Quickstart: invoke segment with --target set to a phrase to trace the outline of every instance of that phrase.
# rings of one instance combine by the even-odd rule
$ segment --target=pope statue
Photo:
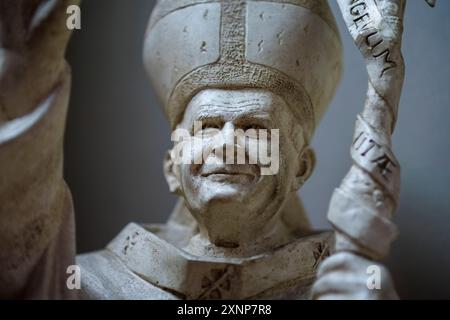
[[[356,236],[333,214],[332,221],[338,232],[312,230],[297,192],[313,173],[316,158],[309,143],[335,92],[342,70],[342,46],[335,20],[326,0],[158,0],[151,16],[144,41],[144,64],[161,106],[174,132],[182,131],[198,143],[181,160],[177,156],[180,141],[175,143],[164,159],[164,171],[170,191],[178,195],[179,200],[167,223],[162,225],[129,223],[103,250],[76,256],[74,234],[74,213],[70,190],[63,178],[63,137],[70,90],[71,71],[63,56],[70,34],[66,24],[68,6],[78,3],[73,0],[0,0],[0,298],[48,299],[397,299],[388,270],[381,265],[381,288],[372,291],[367,284],[367,268],[375,263],[375,256],[367,253],[371,247]],[[275,169],[267,174],[267,164],[260,161],[224,161],[225,156],[240,150],[244,159],[253,159],[251,147],[260,136],[246,133],[260,130],[275,132],[265,138],[278,146]],[[82,287],[76,291],[68,285],[68,266],[79,266]],[[339,1],[344,5],[353,5],[354,21],[372,1]],[[334,254],[337,240],[344,249]],[[380,2],[400,5],[403,1],[393,0]],[[369,23],[368,17],[362,17],[356,24]],[[341,243],[355,239],[353,247]],[[389,75],[394,71],[387,68],[381,76]],[[397,59],[393,50],[390,59]]]

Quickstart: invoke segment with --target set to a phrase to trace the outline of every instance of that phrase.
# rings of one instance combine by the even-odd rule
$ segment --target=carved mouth
[[[254,177],[254,175],[253,174],[238,172],[216,171],[218,172],[205,173],[201,175],[204,177],[215,176],[247,176]]]
[[[206,168],[202,171],[201,176],[204,177],[216,176],[217,177],[235,177],[244,176],[252,178],[255,178],[257,175],[247,166],[240,167],[240,168],[236,166],[231,166],[233,167],[224,167]]]
[[[222,164],[218,165],[207,165],[203,166],[200,173],[201,177],[209,180],[210,181],[225,184],[251,184],[258,180],[258,169],[256,166],[248,165],[225,165]]]

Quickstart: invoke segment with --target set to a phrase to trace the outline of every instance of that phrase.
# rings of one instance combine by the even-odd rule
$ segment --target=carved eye
[[[211,122],[202,122],[202,124],[201,129],[196,132],[195,135],[211,136],[217,134],[220,130],[221,128],[219,123]]]
[[[213,129],[221,130],[220,129],[220,128],[219,124],[215,123],[202,123],[202,130]]]
[[[264,130],[269,131],[267,127],[263,124],[259,123],[249,123],[242,126],[244,131],[250,130],[252,129],[257,131],[262,130]]]
[[[269,138],[270,138],[270,130],[269,130],[265,127],[259,124],[248,124],[244,126],[243,126],[242,130],[243,129],[246,137],[254,139],[258,139],[258,137],[260,137],[263,132],[266,132],[266,137]]]

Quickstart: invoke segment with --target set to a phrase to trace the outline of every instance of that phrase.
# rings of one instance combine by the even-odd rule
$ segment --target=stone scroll
[[[336,232],[336,251],[351,251],[375,260],[382,259],[388,255],[391,243],[395,240],[398,230],[391,220],[397,206],[400,190],[400,166],[393,152],[391,139],[396,123],[405,70],[401,49],[403,30],[403,21],[406,0],[338,0],[338,4],[351,35],[365,60],[369,78],[368,91],[364,109],[357,119],[353,142],[351,146],[353,165],[349,172],[333,195],[329,207],[328,218]],[[426,0],[430,6],[435,6],[435,0]]]

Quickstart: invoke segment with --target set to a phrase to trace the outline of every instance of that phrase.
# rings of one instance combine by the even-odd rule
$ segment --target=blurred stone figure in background
[[[75,298],[78,291],[69,291],[66,287],[66,268],[75,263],[74,220],[71,195],[63,179],[63,136],[70,89],[70,69],[64,58],[65,50],[70,34],[66,27],[66,9],[69,4],[77,4],[77,1],[15,1],[1,0],[0,5],[0,297],[5,298]]]
[[[70,71],[63,57],[69,34],[66,25],[66,8],[78,1],[0,1],[0,294],[1,298],[126,299],[260,299],[357,298],[383,299],[398,298],[388,271],[382,265],[381,290],[369,290],[366,271],[377,257],[366,253],[364,240],[349,239],[363,229],[359,223],[354,231],[334,214],[334,227],[340,227],[340,249],[345,252],[330,257],[321,268],[321,276],[312,296],[311,291],[319,265],[334,251],[334,233],[313,231],[296,191],[307,181],[314,169],[315,155],[309,144],[316,128],[334,94],[340,79],[342,66],[342,44],[333,16],[326,0],[221,0],[176,0],[158,1],[150,20],[144,43],[144,64],[172,129],[184,129],[203,138],[200,147],[192,152],[192,160],[200,154],[206,159],[214,159],[214,165],[194,162],[179,164],[173,158],[174,150],[169,150],[164,161],[164,172],[171,191],[181,198],[165,225],[147,225],[129,224],[104,250],[79,256],[75,260],[81,267],[81,291],[69,290],[66,285],[68,266],[75,264],[74,215],[70,193],[62,177],[62,141],[70,87]],[[279,129],[279,171],[272,175],[261,175],[263,165],[258,162],[245,164],[229,163],[223,160],[230,147],[243,149],[247,159],[252,136],[239,140],[228,132],[251,129]],[[393,0],[381,3],[400,8],[394,15],[402,16],[405,2]],[[401,82],[391,94],[400,94]],[[392,43],[398,46],[402,43],[393,36]],[[195,121],[203,125],[195,132]]]

